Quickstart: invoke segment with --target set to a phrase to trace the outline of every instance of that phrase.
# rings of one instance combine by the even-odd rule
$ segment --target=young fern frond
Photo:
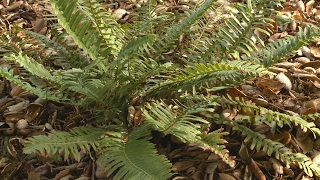
[[[284,145],[278,142],[276,142],[266,138],[266,136],[259,133],[253,131],[245,126],[239,124],[234,121],[221,117],[217,122],[217,123],[221,124],[225,124],[232,127],[234,129],[233,130],[241,132],[243,136],[246,136],[244,142],[250,143],[250,147],[251,149],[255,149],[258,151],[262,149],[265,152],[270,156],[274,153],[275,158],[279,159],[285,163],[287,167],[290,167],[291,162],[292,163],[298,163],[300,168],[304,170],[306,174],[312,177],[314,173],[316,176],[320,176],[320,168],[318,164],[312,162],[312,160],[307,156],[303,154],[299,153],[292,153],[292,150]]]
[[[153,144],[149,143],[150,137],[150,130],[147,126],[143,125],[138,128],[134,129],[127,138],[122,143],[120,138],[118,141],[111,141],[106,138],[101,141],[102,150],[98,152],[99,157],[97,161],[105,166],[109,171],[108,176],[109,176],[119,169],[119,170],[113,178],[116,180],[142,179],[163,180],[168,179],[174,174],[171,171],[171,165],[167,159],[162,155],[157,154]],[[158,163],[155,165],[154,163]]]

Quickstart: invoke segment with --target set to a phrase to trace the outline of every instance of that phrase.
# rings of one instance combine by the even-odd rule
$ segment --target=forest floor
[[[0,179],[19,179],[39,180],[47,179],[62,180],[75,179],[79,180],[94,179],[112,179],[112,177],[107,177],[101,166],[95,163],[94,154],[84,154],[80,163],[70,159],[66,161],[58,162],[51,159],[34,154],[26,155],[22,153],[23,141],[28,137],[47,133],[53,130],[66,131],[72,128],[92,123],[94,119],[91,111],[67,105],[44,101],[31,94],[25,92],[19,87],[3,79],[0,82],[0,112],[2,116],[0,120]],[[245,96],[249,97],[258,105],[280,111],[285,110],[293,115],[315,113],[320,111],[320,39],[314,39],[286,61],[275,65],[268,69],[278,74],[277,78],[260,77],[228,90],[229,95]],[[270,158],[262,151],[251,154],[251,150],[241,143],[243,139],[239,134],[231,133],[227,138],[227,148],[237,161],[236,168],[230,168],[224,163],[218,160],[214,153],[182,144],[171,138],[163,139],[161,144],[156,145],[160,154],[164,154],[170,159],[177,174],[173,179],[178,180],[212,180],[216,179],[227,180],[238,180],[241,174],[247,174],[247,179],[289,179],[302,180],[320,179],[319,177],[308,177],[300,168],[292,166],[287,168],[274,158]],[[24,0],[3,0],[0,4],[0,33],[12,28],[14,24],[37,33],[50,36],[49,24],[45,19],[45,14],[51,13],[49,5],[42,1]],[[293,35],[302,27],[308,24],[319,26],[320,14],[320,1],[291,1],[287,0],[280,10],[282,14],[292,17],[295,21],[284,26],[274,28],[273,34],[267,38],[265,42],[271,42],[281,38]],[[320,137],[315,139],[311,133],[298,129],[289,128],[277,129],[276,133],[271,133],[270,125],[255,126],[255,131],[265,134],[271,139],[282,143],[312,158],[314,162],[320,162]],[[120,23],[125,23],[130,15],[130,8],[136,0],[127,1],[121,0],[113,2],[113,6],[107,6]],[[161,11],[181,11],[185,8],[189,8],[187,4],[190,0],[163,0],[164,7]],[[227,109],[222,112],[228,116],[233,116],[235,112],[231,109]],[[320,129],[320,120],[315,120],[316,125]],[[245,163],[250,153],[251,162]],[[31,119],[33,123],[28,123],[26,119]],[[111,2],[105,1],[106,5]]]

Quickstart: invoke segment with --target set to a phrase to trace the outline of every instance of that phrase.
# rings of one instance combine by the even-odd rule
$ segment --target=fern
[[[91,146],[95,150],[97,150],[99,143],[99,138],[104,134],[106,130],[102,128],[97,128],[89,127],[91,128],[83,127],[73,129],[69,132],[52,132],[47,136],[43,135],[35,136],[31,138],[25,143],[26,147],[23,151],[26,153],[37,152],[42,155],[45,156],[57,154],[61,154],[66,161],[70,157],[74,158],[78,161],[80,161],[80,154],[79,149],[86,151],[90,151]]]
[[[236,131],[241,132],[252,149],[262,150],[287,164],[296,163],[310,176],[319,174],[319,168],[307,156],[297,153],[289,154],[290,150],[282,144],[271,140],[262,135],[247,128],[244,124],[265,123],[274,128],[295,125],[319,135],[320,131],[313,122],[306,121],[319,115],[301,116],[293,117],[282,111],[281,113],[257,106],[248,101],[221,96],[217,91],[238,85],[249,79],[264,75],[274,75],[265,68],[283,59],[313,38],[320,35],[318,28],[306,26],[294,36],[285,38],[266,45],[253,31],[257,31],[270,36],[268,27],[272,27],[273,20],[268,17],[278,12],[274,9],[280,5],[281,0],[247,0],[245,4],[228,4],[221,6],[221,2],[210,0],[201,1],[184,14],[176,14],[169,12],[156,16],[155,11],[159,4],[155,1],[148,1],[132,12],[128,23],[121,25],[116,22],[108,11],[96,0],[50,0],[55,15],[51,16],[59,21],[59,25],[53,25],[53,39],[32,32],[16,29],[40,45],[40,50],[49,50],[54,53],[48,54],[21,50],[25,42],[6,44],[0,40],[1,50],[6,53],[4,59],[9,62],[15,62],[23,73],[15,77],[12,69],[0,68],[0,75],[24,89],[35,94],[41,98],[80,106],[91,107],[97,121],[102,123],[103,128],[86,127],[76,128],[68,132],[52,132],[45,136],[36,136],[28,139],[25,144],[24,153],[37,152],[44,156],[59,154],[66,159],[70,156],[80,161],[80,150],[97,152],[99,162],[103,164],[114,179],[168,179],[172,176],[171,165],[165,156],[157,154],[154,144],[150,142],[152,130],[177,137],[181,142],[214,152],[220,156],[224,162],[234,168],[235,163],[225,145],[227,141],[223,137],[229,134],[221,129],[203,134],[210,123],[232,127]],[[141,105],[144,120],[141,125],[132,129],[128,127],[126,111],[130,105]],[[246,116],[239,113],[233,122],[214,114],[227,107],[246,112]],[[56,69],[47,67],[45,62],[52,61],[60,67]],[[227,12],[227,15],[212,18],[209,13]],[[43,81],[44,85],[36,88],[36,80]],[[62,32],[55,30],[60,26],[64,28]],[[154,168],[155,160],[159,165]],[[246,123],[240,125],[239,120]],[[74,44],[68,44],[71,39]]]
[[[159,156],[156,152],[153,145],[148,142],[150,138],[150,130],[145,125],[133,130],[133,131],[127,138],[126,142],[120,142],[120,139],[118,142],[105,139],[102,142],[103,150],[99,152],[100,157],[98,158],[98,162],[104,164],[109,171],[108,175],[110,175],[116,171],[120,167],[119,171],[114,177],[114,179],[166,179],[170,178],[174,174],[170,173],[171,169],[171,165],[165,157],[161,155]],[[157,165],[154,164],[156,161]]]
[[[201,64],[196,64],[185,67],[184,69],[177,73],[176,77],[167,76],[164,80],[154,81],[158,82],[155,86],[149,87],[146,91],[146,95],[159,93],[168,89],[175,90],[179,90],[179,89],[183,91],[189,89],[194,86],[199,87],[207,83],[212,83],[214,87],[222,86],[226,88],[231,87],[244,81],[247,79],[265,74],[272,74],[261,66],[246,62],[240,61],[233,61],[231,62],[217,62],[213,64],[207,64],[209,65]],[[158,77],[161,78],[162,76]]]
[[[274,156],[285,163],[287,167],[290,167],[290,163],[298,163],[300,168],[304,169],[304,170],[307,175],[312,177],[314,173],[317,177],[318,176],[320,175],[320,168],[317,163],[313,163],[311,159],[307,156],[303,154],[299,153],[292,153],[290,149],[286,147],[282,144],[271,140],[266,138],[264,135],[255,132],[246,127],[235,122],[227,119],[222,118],[216,122],[223,124],[232,124],[232,128],[236,131],[241,131],[242,135],[246,136],[244,142],[250,142],[250,147],[251,149],[255,149],[258,151],[262,149],[265,152],[270,156],[274,153]]]
[[[275,112],[269,109],[257,106],[247,101],[241,100],[239,99],[233,100],[229,97],[228,99],[222,98],[222,99],[224,106],[229,107],[233,106],[237,108],[238,110],[242,110],[247,113],[248,113],[250,117],[248,118],[255,122],[262,123],[260,122],[265,123],[271,122],[276,124],[280,127],[283,127],[284,123],[290,126],[293,124],[293,125],[300,126],[303,131],[305,131],[309,130],[314,133],[318,135],[320,135],[320,131],[313,122],[309,122],[305,120],[298,116],[294,116],[278,112]]]

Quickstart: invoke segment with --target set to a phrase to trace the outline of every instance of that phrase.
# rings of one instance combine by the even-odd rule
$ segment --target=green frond
[[[52,76],[50,72],[41,64],[37,62],[31,58],[25,55],[22,55],[22,52],[19,52],[19,55],[11,54],[11,56],[8,56],[4,57],[5,60],[10,61],[14,61],[19,63],[19,65],[25,69],[33,75],[34,75],[52,82],[56,81],[54,76]]]
[[[198,139],[199,134],[201,134],[201,125],[210,123],[196,114],[205,111],[210,111],[210,109],[206,109],[200,106],[186,107],[176,106],[170,107],[162,102],[162,103],[158,102],[156,103],[151,103],[146,106],[150,112],[143,110],[143,113],[145,118],[145,122],[149,124],[154,130],[161,132],[165,134],[171,134],[177,137],[183,142],[188,143],[192,143]]]
[[[20,76],[16,75],[15,77],[13,74],[13,69],[10,70],[10,71],[6,68],[0,68],[0,76],[5,78],[9,81],[17,85],[23,89],[36,95],[41,98],[58,102],[65,102],[69,100],[66,96],[61,94],[61,92],[50,90],[52,89],[47,89],[45,90],[38,87],[34,87],[29,84],[29,83],[22,81]]]
[[[229,62],[217,62],[213,64],[203,64],[197,63],[188,66],[184,68],[180,71],[175,73],[174,77],[165,77],[165,80],[159,81],[155,86],[151,87],[146,90],[146,95],[150,94],[159,93],[162,91],[167,91],[167,89],[176,90],[190,90],[193,86],[198,87],[207,83],[211,83],[214,88],[221,86],[225,87],[231,87],[245,81],[245,80],[253,77],[271,73],[266,69],[262,66],[253,64],[249,62],[239,61],[231,61]],[[163,76],[158,77],[162,78]],[[210,87],[207,88],[210,89]]]
[[[211,132],[207,134],[201,134],[199,135],[201,139],[197,142],[197,145],[202,148],[206,150],[209,149],[213,152],[221,157],[223,161],[227,163],[230,167],[234,167],[235,165],[235,161],[229,156],[229,152],[226,148],[224,144],[226,144],[227,143],[225,139],[222,138],[222,136],[230,134],[227,132],[222,132],[223,129],[218,129],[218,130]]]
[[[93,23],[93,27],[96,27],[99,32],[99,33],[103,39],[105,46],[104,48],[112,48],[111,53],[116,56],[120,51],[123,45],[124,37],[124,31],[121,27],[111,15],[111,13],[98,2],[100,1],[94,0],[79,0],[77,6],[85,15],[86,13],[86,17],[90,18]]]
[[[172,27],[167,30],[166,42],[173,42],[178,39],[180,35],[184,33],[189,31],[191,26],[199,19],[203,17],[203,14],[218,0],[205,0],[205,2],[198,8],[194,10],[189,13],[187,11],[186,16],[182,22],[177,25]]]
[[[155,40],[157,36],[154,34],[149,34],[144,36],[136,38],[131,41],[126,45],[122,48],[118,55],[117,59],[116,59],[109,65],[110,67],[108,68],[115,68],[115,66],[118,70],[123,70],[123,68],[127,63],[127,67],[131,66],[130,65],[131,59],[133,59],[133,54],[137,55],[139,51],[143,50],[148,51],[149,45],[154,43]],[[117,75],[119,73],[118,71]]]
[[[279,39],[273,43],[270,43],[265,47],[259,50],[258,52],[254,53],[252,57],[246,58],[244,59],[252,62],[256,62],[260,64],[262,63],[265,67],[268,67],[284,59],[289,56],[295,51],[296,51],[301,47],[307,43],[309,41],[320,35],[320,30],[314,27],[310,26],[307,26],[303,29],[299,27],[299,32],[297,32],[295,36],[290,36],[285,38]]]
[[[64,32],[57,32],[56,29],[51,30],[51,33],[54,37],[54,39],[51,39],[41,34],[36,33],[31,31],[27,31],[21,28],[18,28],[20,32],[26,35],[31,39],[37,41],[39,46],[43,47],[44,50],[52,50],[53,52],[47,57],[46,58],[52,59],[53,63],[58,66],[60,66],[66,69],[75,68],[82,68],[88,65],[90,63],[89,62],[85,56],[80,53],[80,49],[69,43],[66,41],[70,41],[70,40]],[[39,53],[35,55],[39,56]]]
[[[113,178],[116,180],[138,179],[153,180],[159,179],[160,180],[164,180],[168,179],[173,175],[171,172],[171,165],[167,159],[163,155],[159,155],[156,151],[153,144],[149,143],[150,137],[150,129],[143,125],[142,126],[135,128],[132,133],[128,136],[127,140],[110,141],[109,139],[105,138],[102,142],[101,146],[105,147],[100,151],[98,152],[100,156],[97,161],[104,165],[109,172],[108,175],[109,176],[115,172],[117,172]]]
[[[263,41],[253,32],[256,30],[263,34],[270,35],[268,31],[265,27],[272,27],[274,26],[270,23],[274,21],[268,16],[277,12],[274,8],[280,5],[281,0],[247,0],[246,4],[241,3],[237,3],[230,15],[225,21],[225,25],[221,25],[211,34],[215,38],[206,39],[207,43],[203,45],[208,46],[208,49],[205,53],[204,57],[210,56],[212,53],[221,58],[226,58],[232,56],[234,59],[239,60],[243,53],[250,58],[252,52],[258,51],[258,44],[264,46]],[[210,59],[209,62],[213,62]]]
[[[77,45],[87,54],[88,54],[92,61],[87,69],[89,69],[95,65],[97,65],[100,70],[104,71],[106,67],[104,66],[107,64],[108,58],[111,54],[111,50],[107,48],[103,42],[104,38],[100,35],[97,29],[92,28],[92,18],[86,17],[84,13],[77,7],[78,0],[67,1],[63,0],[50,0],[53,9],[58,18],[58,20],[61,25],[67,32],[72,38]],[[101,26],[98,27],[101,28]]]
[[[279,127],[284,127],[282,126],[286,124],[290,126],[292,125],[299,126],[300,126],[301,129],[305,131],[309,130],[314,133],[318,135],[320,135],[320,129],[316,127],[316,126],[313,122],[309,122],[303,119],[299,116],[294,116],[274,111],[258,106],[257,106],[250,102],[239,99],[237,99],[233,100],[233,99],[229,97],[230,98],[222,98],[222,102],[223,106],[230,107],[232,106],[249,114],[247,117],[253,121],[251,122],[260,123],[268,123],[266,124],[272,123],[276,124]],[[241,116],[238,118],[241,119]]]
[[[291,149],[288,148],[284,145],[278,142],[276,142],[266,138],[265,135],[263,135],[235,122],[228,119],[222,118],[220,118],[217,123],[230,125],[233,129],[233,130],[241,132],[243,136],[246,136],[244,142],[249,142],[250,144],[250,148],[252,149],[256,149],[257,151],[262,150],[268,154],[270,156],[273,154],[276,158],[282,161],[286,164],[287,168],[288,166],[289,168],[291,163],[298,163],[300,168],[304,170],[306,174],[312,177],[314,173],[317,177],[318,176],[320,175],[320,168],[318,164],[312,162],[312,160],[307,156],[303,154],[299,153],[292,153]]]
[[[102,128],[86,127],[73,128],[70,132],[61,132],[55,131],[48,134],[48,136],[44,135],[35,136],[31,138],[28,138],[24,144],[25,148],[24,147],[23,152],[27,154],[31,153],[36,152],[44,156],[56,154],[61,154],[65,160],[71,157],[75,158],[75,160],[80,161],[80,149],[84,151],[90,151],[91,146],[95,150],[97,150],[99,145],[100,138],[103,136],[106,130]]]

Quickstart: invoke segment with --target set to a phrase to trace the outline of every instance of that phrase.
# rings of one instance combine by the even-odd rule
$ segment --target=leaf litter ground
[[[18,86],[2,79],[0,86],[0,111],[2,115],[0,122],[0,179],[75,179],[81,180],[90,179],[109,179],[101,166],[95,163],[95,153],[83,152],[81,162],[76,162],[71,159],[64,161],[59,161],[33,154],[25,156],[22,152],[24,138],[32,136],[45,134],[53,130],[67,131],[72,128],[95,123],[94,117],[91,111],[68,105],[45,101],[24,91]],[[228,141],[227,148],[234,157],[237,163],[235,168],[231,168],[222,161],[217,155],[212,152],[183,144],[173,137],[163,137],[157,133],[153,133],[153,141],[157,146],[158,152],[167,156],[173,164],[173,168],[178,175],[172,179],[179,180],[199,180],[206,179],[237,180],[245,174],[248,179],[312,179],[306,176],[303,171],[293,165],[289,168],[284,167],[282,163],[275,159],[270,157],[263,151],[254,152],[243,142],[243,138],[230,130],[230,134],[224,138]],[[246,101],[250,101],[260,106],[277,111],[289,113],[293,116],[297,114],[301,115],[320,112],[320,39],[314,39],[284,62],[276,64],[268,69],[276,74],[276,78],[260,77],[244,83],[237,87],[231,88],[224,94],[234,98],[239,97]],[[14,24],[43,35],[49,35],[48,23],[43,16],[50,13],[48,4],[42,2],[26,1],[17,1],[3,0],[0,6],[0,30],[5,31],[11,28]],[[254,130],[299,152],[304,153],[320,164],[320,138],[315,139],[310,132],[294,127],[287,127],[272,129],[266,125],[262,124],[250,127]],[[281,38],[295,34],[299,28],[309,24],[319,26],[320,14],[320,2],[312,1],[288,1],[284,3],[281,13],[294,19],[292,23],[282,26],[275,24],[272,36],[265,38],[266,43]],[[119,1],[113,2],[113,6],[108,6],[119,23],[125,23],[130,20],[130,9],[136,1],[131,2]],[[163,2],[163,8],[159,9],[159,14],[170,10],[180,13],[189,8],[185,3],[190,1],[169,1]],[[238,112],[231,108],[225,108],[220,111],[227,118],[234,119]],[[320,120],[314,119],[314,123],[320,128]],[[220,129],[215,125],[211,125],[210,130]],[[1,61],[1,67],[7,66],[6,62]],[[135,114],[128,114],[134,118]]]

